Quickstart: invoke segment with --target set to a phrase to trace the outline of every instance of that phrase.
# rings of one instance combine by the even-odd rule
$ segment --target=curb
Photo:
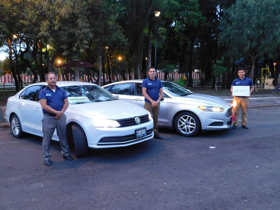
[[[266,105],[261,105],[249,106],[249,108],[256,108],[269,107],[275,107],[280,106],[280,104],[268,104]]]
[[[10,128],[10,124],[5,120],[2,122],[0,122],[0,128]]]

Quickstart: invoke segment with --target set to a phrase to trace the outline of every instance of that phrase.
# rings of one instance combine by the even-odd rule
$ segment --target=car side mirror
[[[162,101],[165,99],[162,97],[161,100]]]
[[[119,95],[113,95],[115,99],[119,99]]]

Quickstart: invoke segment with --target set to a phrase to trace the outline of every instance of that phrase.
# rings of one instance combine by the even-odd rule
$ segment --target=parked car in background
[[[132,105],[124,101],[119,100],[112,96],[109,92],[94,84],[83,82],[57,82],[57,85],[65,90],[68,95],[69,106],[66,112],[67,133],[68,139],[75,147],[76,156],[83,156],[87,155],[88,148],[112,148],[129,146],[146,141],[153,138],[153,121],[148,111],[136,105]],[[41,106],[38,100],[38,95],[41,89],[48,85],[44,82],[30,85],[8,99],[5,113],[7,121],[11,124],[12,134],[16,137],[22,137],[23,133],[28,133],[43,137],[42,126],[43,115]],[[53,140],[59,141],[56,131],[53,136]]]
[[[229,129],[232,125],[233,108],[231,104],[220,98],[208,95],[192,93],[191,91],[171,82],[166,81],[162,81],[164,96],[163,94],[163,99],[160,104],[160,112],[158,121],[159,127],[164,127],[174,129],[180,134],[186,136],[194,136],[201,130],[216,130]],[[102,87],[107,90],[120,99],[144,107],[144,97],[142,93],[142,87],[141,85],[143,80],[125,80],[127,81],[115,82]]]

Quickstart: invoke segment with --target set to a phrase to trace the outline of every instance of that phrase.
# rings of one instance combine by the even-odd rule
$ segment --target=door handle
[[[143,99],[137,98],[138,99],[133,99],[136,101],[145,101]]]

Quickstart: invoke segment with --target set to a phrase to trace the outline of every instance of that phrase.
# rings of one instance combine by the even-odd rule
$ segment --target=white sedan
[[[128,146],[143,142],[153,138],[153,121],[149,113],[144,108],[116,99],[112,94],[100,87],[91,83],[79,82],[57,82],[57,85],[65,90],[68,95],[69,106],[65,114],[67,118],[67,133],[68,139],[74,146],[77,157],[87,155],[88,148],[111,148]],[[38,100],[38,95],[41,89],[47,86],[47,83],[43,82],[30,85],[8,99],[5,113],[7,121],[11,124],[12,134],[16,137],[21,137],[25,132],[39,136],[43,136],[42,127],[42,123],[43,115],[41,106]],[[56,131],[53,136],[53,140],[59,141]]]
[[[220,98],[208,95],[192,93],[191,91],[171,82],[166,81],[162,81],[164,96],[163,94],[163,99],[160,104],[160,110],[158,122],[159,127],[162,127],[174,129],[180,134],[186,136],[194,136],[201,130],[217,130],[228,129],[232,126],[233,118],[233,106],[226,101]],[[142,93],[142,80],[125,80],[127,81],[115,82],[102,87],[107,90],[122,100],[144,107],[144,97]]]

